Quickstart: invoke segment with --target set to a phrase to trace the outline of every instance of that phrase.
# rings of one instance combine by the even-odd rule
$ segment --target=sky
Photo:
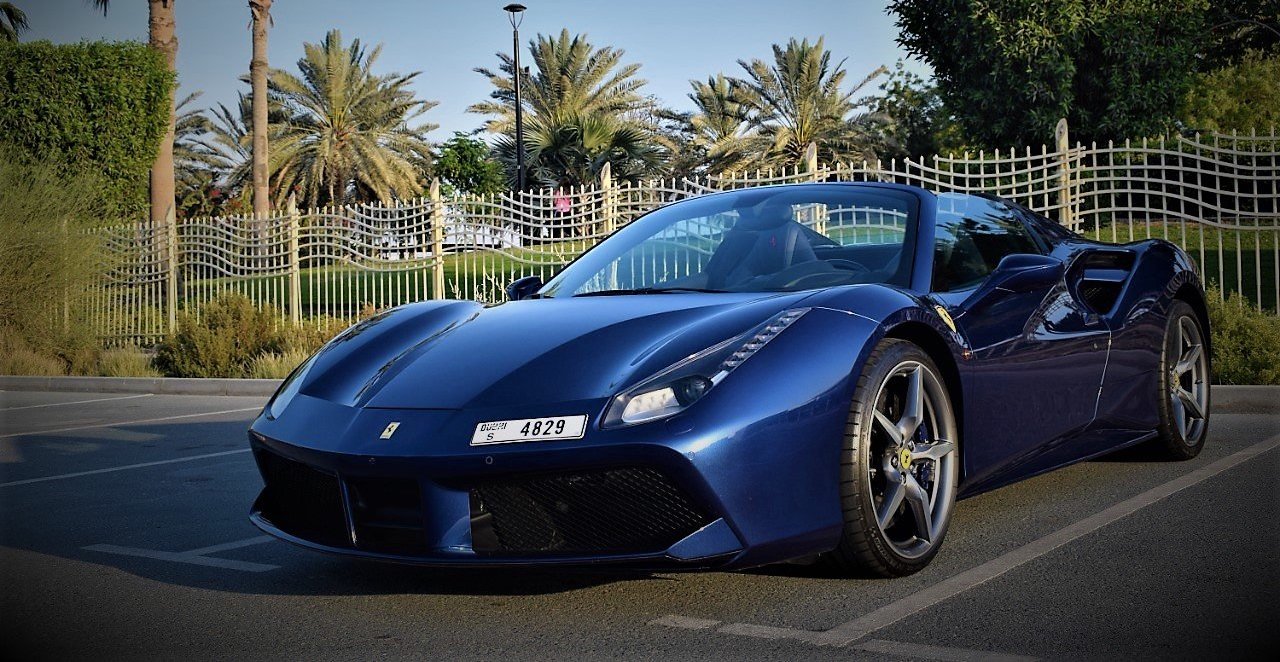
[[[895,42],[897,31],[881,0],[638,0],[631,2],[576,0],[522,0],[528,7],[520,29],[522,45],[537,33],[558,34],[561,28],[588,35],[592,44],[624,49],[624,63],[641,63],[640,76],[649,82],[643,90],[678,110],[691,110],[689,79],[705,79],[714,73],[741,74],[737,59],[771,58],[771,45],[796,38],[824,36],[835,61],[845,59],[848,84],[853,85],[880,64],[889,66],[906,55]],[[457,131],[471,132],[483,123],[483,116],[465,112],[468,106],[486,98],[492,88],[474,67],[498,68],[497,51],[511,52],[511,29],[502,8],[509,0],[274,0],[268,54],[271,67],[294,70],[304,42],[319,42],[330,28],[340,28],[344,39],[385,45],[374,71],[381,73],[421,71],[413,86],[419,98],[440,102],[421,119],[441,126],[427,137],[441,142]],[[251,54],[250,15],[246,0],[176,0],[180,96],[196,90],[205,92],[195,105],[208,108],[220,102],[233,108],[237,92],[249,90],[238,78],[247,72]],[[106,39],[147,41],[147,1],[113,0],[105,17],[85,0],[11,0],[26,13],[31,29],[22,35],[21,41],[45,39],[59,43]],[[929,70],[920,62],[907,61],[908,68],[924,75]],[[522,64],[531,63],[525,49]]]

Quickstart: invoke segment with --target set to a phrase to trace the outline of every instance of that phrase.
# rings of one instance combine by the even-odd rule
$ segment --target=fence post
[[[616,224],[613,194],[614,187],[611,172],[611,166],[610,162],[605,162],[600,172],[599,181],[602,198],[601,210],[602,218],[601,236],[596,241],[609,235],[614,231]]]
[[[818,168],[817,147],[816,142],[810,142],[806,148],[804,154],[804,158],[806,171],[810,178],[810,180],[815,182],[820,181],[820,174]]]
[[[432,299],[445,299],[443,240],[444,230],[444,208],[441,196],[439,178],[433,178],[430,184],[429,191],[432,211],[431,219],[432,252],[431,259],[432,281]]]
[[[1076,230],[1072,206],[1070,162],[1070,152],[1069,131],[1067,119],[1061,118],[1055,128],[1055,137],[1056,149],[1059,162],[1059,186],[1060,224],[1069,229]]]
[[[166,290],[167,330],[170,334],[176,332],[176,314],[178,291],[178,248],[175,213],[174,205],[170,205],[166,214],[165,232],[166,252],[166,258],[164,267],[166,271]]]
[[[292,192],[287,199],[288,248],[289,247],[288,263],[290,304],[289,305],[291,321],[295,326],[301,323],[301,289],[299,244],[300,218],[295,196]]]

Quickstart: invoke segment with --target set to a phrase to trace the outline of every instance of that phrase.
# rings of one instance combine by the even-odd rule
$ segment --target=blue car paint
[[[276,419],[264,412],[250,427],[251,445],[346,478],[412,476],[422,488],[428,552],[407,557],[328,546],[294,536],[254,513],[254,524],[291,542],[338,553],[419,563],[486,565],[619,562],[686,567],[747,567],[821,553],[835,547],[842,527],[838,483],[840,443],[858,374],[878,341],[910,327],[934,335],[959,379],[963,498],[1149,438],[1155,426],[1156,373],[1167,312],[1175,294],[1186,285],[1202,296],[1201,286],[1184,252],[1165,241],[1151,240],[1118,247],[1078,239],[1052,240],[1049,254],[1063,262],[1062,279],[1043,291],[985,302],[972,300],[976,290],[931,294],[934,202],[927,190],[890,184],[841,184],[908,190],[922,203],[909,287],[855,285],[787,293],[704,294],[535,299],[487,307],[471,302],[424,302],[391,310],[344,333],[313,358],[296,397]],[[487,477],[639,464],[663,469],[716,519],[661,553],[580,556],[481,557],[472,550],[468,486]],[[667,420],[607,430],[598,425],[612,396],[677,360],[739,333],[781,311],[801,307],[811,310],[689,409]],[[1072,291],[1072,263],[1096,249],[1133,252],[1133,267],[1111,312],[1097,315],[1080,305]],[[584,439],[474,447],[468,444],[476,424],[485,421],[583,414],[591,417]],[[393,443],[379,437],[392,421],[400,423]],[[936,311],[947,309],[955,329]]]

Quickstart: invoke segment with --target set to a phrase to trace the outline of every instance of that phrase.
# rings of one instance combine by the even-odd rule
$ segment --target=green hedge
[[[103,179],[103,197],[113,216],[139,216],[148,206],[148,174],[169,121],[169,92],[174,80],[160,53],[138,42],[86,42],[62,46],[45,41],[19,44],[0,43],[0,140],[37,159],[62,163],[70,171],[90,171]]]

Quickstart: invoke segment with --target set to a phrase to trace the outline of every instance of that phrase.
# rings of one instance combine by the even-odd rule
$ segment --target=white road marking
[[[1039,658],[966,649],[881,640],[876,639],[852,645],[851,648],[882,655],[892,655],[916,659],[935,660],[950,662],[1033,662]]]
[[[248,572],[264,572],[280,568],[280,566],[211,557],[206,555],[213,552],[222,551],[260,544],[274,539],[269,536],[258,536],[253,538],[182,552],[170,552],[103,544],[82,547],[83,550],[112,554],[137,557]]]
[[[668,627],[672,627],[686,629],[708,629],[719,624],[721,621],[695,618],[677,615],[667,615],[649,622],[650,625],[663,625]]]
[[[249,448],[240,449],[171,459],[147,462],[100,469],[27,479],[0,483],[0,488],[81,477],[155,466],[193,461],[203,459],[250,452]]]
[[[262,407],[250,407],[237,409],[172,416],[128,421],[110,422],[46,430],[37,430],[4,434],[0,434],[0,438],[7,438],[42,435],[97,428],[124,426],[210,416],[233,413],[240,413],[252,411],[260,411]]]
[[[727,623],[715,630],[721,633],[769,639],[790,639],[827,646],[846,646],[871,652],[946,660],[991,659],[1031,659],[989,653],[876,640],[861,641],[873,633],[1010,571],[1172,495],[1200,483],[1280,446],[1280,436],[1275,436],[1155,487],[989,561],[856,619],[823,631],[739,623]],[[710,629],[720,622],[668,614],[649,624],[688,629]]]
[[[0,411],[12,411],[39,408],[51,407],[102,402],[150,397],[154,394],[138,394],[132,395],[84,400],[67,402],[61,402],[1,408]]]
[[[273,541],[275,538],[268,535],[263,535],[242,540],[219,544],[187,551],[185,554],[196,555],[206,555],[224,551],[232,550]]]

